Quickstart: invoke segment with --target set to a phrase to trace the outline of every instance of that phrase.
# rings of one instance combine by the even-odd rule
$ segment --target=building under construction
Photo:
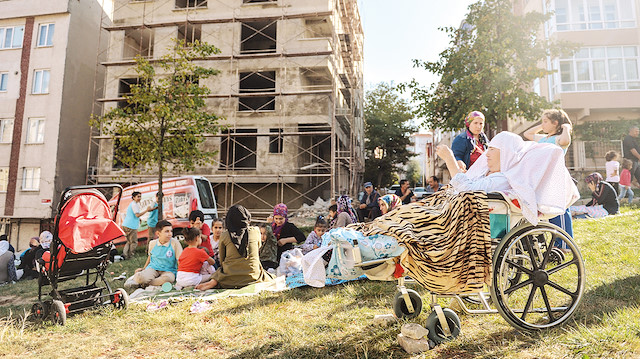
[[[266,215],[276,203],[283,202],[294,208],[320,197],[326,198],[342,193],[355,193],[360,185],[364,162],[363,87],[362,71],[363,33],[356,0],[114,0],[111,18],[105,15],[101,25],[109,34],[107,60],[99,66],[105,66],[104,95],[96,101],[95,113],[126,105],[125,96],[136,79],[134,58],[139,55],[151,59],[163,56],[177,38],[189,43],[198,40],[217,46],[222,52],[203,60],[205,65],[221,71],[218,75],[202,81],[212,91],[207,100],[208,109],[223,119],[224,131],[208,137],[204,145],[218,151],[218,159],[196,170],[195,174],[206,176],[213,183],[222,212],[232,204],[241,203],[258,215]],[[118,149],[113,139],[94,132],[89,151],[89,181],[136,183],[157,179],[154,173],[137,173],[118,159]],[[168,173],[168,177],[185,173]]]

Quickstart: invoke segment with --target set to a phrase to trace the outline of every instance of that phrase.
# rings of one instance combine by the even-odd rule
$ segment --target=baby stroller
[[[32,312],[38,320],[50,319],[55,323],[64,325],[68,314],[76,313],[105,304],[110,304],[117,308],[125,309],[129,301],[127,292],[123,289],[117,289],[114,293],[105,278],[105,273],[108,263],[113,240],[125,235],[114,221],[116,212],[109,208],[104,194],[100,191],[118,191],[118,204],[123,187],[113,184],[104,185],[67,187],[63,192],[58,207],[50,250],[42,255],[37,264],[39,274],[38,283],[38,302],[33,305]],[[84,286],[62,289],[60,283],[78,278],[85,277]],[[52,287],[48,299],[43,299],[43,289],[46,285]],[[100,286],[98,282],[99,278],[105,286]]]
[[[449,308],[441,308],[437,302],[437,298],[451,298],[463,312],[470,314],[487,314],[498,313],[511,325],[521,331],[534,331],[557,327],[568,320],[574,313],[582,297],[585,284],[585,270],[582,256],[574,240],[558,226],[542,221],[534,226],[523,217],[517,202],[511,200],[501,193],[487,193],[490,216],[490,227],[493,252],[490,283],[486,292],[468,293],[437,293],[430,291],[432,311],[424,325],[429,331],[429,338],[438,343],[455,338],[460,333],[461,325],[458,315]],[[399,277],[396,294],[393,300],[394,313],[400,318],[413,318],[420,314],[423,302],[418,292],[406,288],[405,284],[414,281],[410,278],[418,274],[409,272]],[[365,274],[380,265],[393,265],[399,261],[398,256],[367,261],[359,261],[354,257],[355,266],[363,269]],[[554,242],[562,240],[568,249],[566,253],[554,247]],[[391,277],[384,280],[395,280]]]

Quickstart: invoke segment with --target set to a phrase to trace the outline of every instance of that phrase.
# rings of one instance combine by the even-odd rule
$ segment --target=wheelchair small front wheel
[[[448,308],[443,308],[442,310],[449,328],[451,336],[447,336],[445,333],[436,311],[432,311],[426,321],[425,328],[429,330],[428,337],[437,344],[456,338],[460,334],[461,324],[459,317],[454,311]]]
[[[419,294],[416,291],[408,289],[407,291],[410,300],[413,307],[413,312],[410,311],[408,307],[404,297],[400,291],[396,292],[393,303],[394,312],[397,318],[401,318],[410,319],[416,317],[421,313],[422,307],[422,300]]]

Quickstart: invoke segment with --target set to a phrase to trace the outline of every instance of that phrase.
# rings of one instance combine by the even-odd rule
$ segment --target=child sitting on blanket
[[[306,240],[303,244],[299,246],[303,254],[307,254],[314,249],[319,248],[322,242],[321,236],[327,231],[327,222],[325,221],[323,216],[318,216],[315,223],[313,231],[309,234]]]
[[[149,242],[148,249],[148,257],[145,265],[141,268],[136,269],[134,276],[130,279],[136,284],[142,287],[150,286],[160,286],[166,282],[173,283],[175,280],[175,276],[178,265],[178,259],[182,253],[183,249],[179,241],[172,237],[173,230],[172,225],[168,220],[160,220],[155,228],[155,233],[158,238]]]
[[[213,252],[210,256],[215,260],[216,264],[215,263],[216,270],[220,266],[219,257],[219,247],[220,239],[221,235],[224,230],[224,225],[222,219],[217,218],[212,221],[211,241],[210,241]]]
[[[185,241],[188,246],[183,251],[178,261],[178,267],[177,278],[175,287],[179,290],[184,287],[196,286],[201,283],[208,281],[214,271],[213,265],[215,264],[215,260],[208,255],[204,249],[198,248],[202,241],[200,230],[196,228],[192,227],[184,230]]]

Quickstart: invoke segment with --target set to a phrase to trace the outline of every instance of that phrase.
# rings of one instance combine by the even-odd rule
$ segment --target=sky
[[[412,59],[434,61],[438,59],[438,54],[449,47],[449,38],[443,31],[439,31],[438,27],[458,27],[466,14],[468,6],[476,1],[468,0],[359,0],[359,8],[364,30],[364,74],[365,90],[370,89],[380,82],[388,82],[401,83],[415,78],[424,86],[438,81],[437,77],[422,69],[413,68]]]

